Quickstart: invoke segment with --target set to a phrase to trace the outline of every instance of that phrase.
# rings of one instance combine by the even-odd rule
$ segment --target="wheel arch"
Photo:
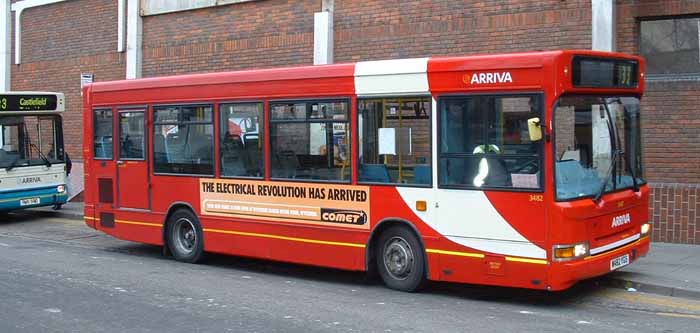
[[[168,222],[173,213],[181,209],[186,209],[190,211],[196,218],[197,216],[194,209],[190,203],[182,201],[176,201],[171,204],[168,209],[163,221],[162,234],[163,250],[165,255],[170,255],[170,250],[168,249],[166,236],[167,230]]]
[[[381,234],[386,230],[394,226],[401,226],[406,227],[413,232],[421,246],[425,258],[424,263],[425,275],[426,277],[430,276],[429,271],[428,258],[424,241],[420,233],[413,223],[405,219],[396,217],[388,217],[379,221],[375,227],[372,230],[366,244],[365,259],[365,270],[370,271],[376,269],[376,265],[374,263],[376,256],[377,243]]]

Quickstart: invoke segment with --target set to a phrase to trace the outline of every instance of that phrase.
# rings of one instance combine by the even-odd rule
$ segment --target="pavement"
[[[84,207],[82,202],[68,202],[64,204],[60,210],[54,210],[52,206],[41,207],[37,208],[33,208],[34,211],[51,212],[61,217],[71,219],[76,219],[83,220],[84,214]]]
[[[667,296],[678,297],[696,300],[700,300],[700,245],[673,244],[653,242],[647,256],[641,258],[629,265],[600,278],[599,282],[612,287],[623,288],[629,291],[637,291]],[[36,210],[47,211],[52,211],[57,215],[71,219],[83,219],[83,207],[82,202],[68,202],[61,210],[53,211],[50,207],[36,208]]]
[[[610,285],[627,289],[632,288],[644,292],[700,300],[700,245],[674,244],[652,242],[648,255],[617,271],[606,276],[605,282]]]

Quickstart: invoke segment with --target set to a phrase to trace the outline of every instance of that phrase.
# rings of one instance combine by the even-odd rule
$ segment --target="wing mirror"
[[[539,117],[533,117],[535,118],[530,118],[527,120],[528,126],[529,137],[532,142],[534,142],[538,141],[542,139],[542,130]]]

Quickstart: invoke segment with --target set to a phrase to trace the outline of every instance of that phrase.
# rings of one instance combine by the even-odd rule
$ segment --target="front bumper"
[[[639,258],[646,255],[649,251],[650,237],[647,235],[633,242],[609,251],[593,256],[588,256],[583,259],[567,262],[552,262],[550,267],[549,278],[549,290],[555,291],[569,288],[578,281],[604,275],[611,272],[610,267],[610,263],[612,259],[628,254],[631,264]]]
[[[68,199],[68,192],[58,193],[57,186],[51,186],[49,187],[45,187],[26,190],[9,191],[0,193],[0,211],[8,211],[36,207],[57,205],[58,204],[65,204]],[[37,204],[21,205],[21,200],[31,199],[39,199]]]

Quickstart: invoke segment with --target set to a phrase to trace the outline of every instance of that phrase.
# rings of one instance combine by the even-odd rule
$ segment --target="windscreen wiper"
[[[40,157],[44,162],[47,167],[51,167],[52,164],[48,159],[35,144],[31,143],[29,143],[30,147],[35,148],[38,153]]]
[[[639,192],[640,188],[639,183],[638,185],[636,171],[633,164],[633,160],[632,162],[629,158],[627,158],[631,175],[632,176],[633,188],[634,192]]]

